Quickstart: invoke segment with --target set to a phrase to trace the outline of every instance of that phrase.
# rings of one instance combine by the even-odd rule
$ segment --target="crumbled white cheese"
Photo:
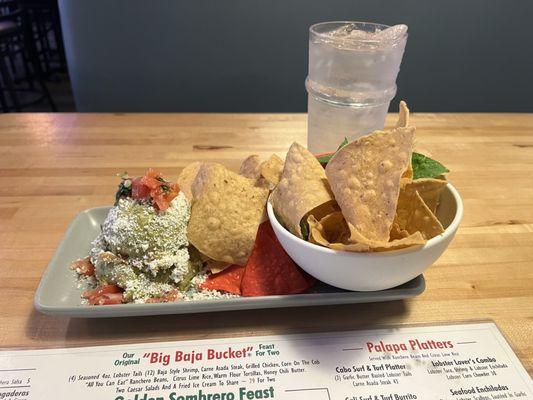
[[[83,291],[88,290],[95,289],[98,283],[95,277],[94,276],[78,275],[77,284],[77,288],[83,290]]]
[[[116,284],[124,289],[124,297],[127,302],[143,303],[150,298],[164,298],[167,294],[178,290],[178,284],[189,271],[189,259],[187,235],[187,225],[190,215],[190,207],[182,191],[178,196],[172,201],[166,211],[157,211],[149,204],[127,199],[120,199],[118,205],[111,209],[102,227],[102,232],[92,243],[90,254],[91,261],[95,266],[95,277],[87,278],[79,275],[79,284],[88,289],[104,284]],[[206,272],[201,272],[192,280],[188,290],[179,294],[176,301],[188,301],[229,298],[238,296],[200,288],[206,277]],[[161,275],[170,277],[166,283],[156,282]]]
[[[166,211],[158,211],[150,205],[137,202],[131,199],[121,199],[116,207],[111,209],[103,225],[103,236],[109,250],[118,255],[127,257],[132,264],[141,271],[149,273],[153,276],[176,266],[178,270],[175,275],[180,275],[181,272],[186,271],[188,259],[186,248],[188,244],[187,235],[187,225],[190,215],[190,207],[183,193],[179,193],[177,197],[173,199]]]
[[[89,256],[90,256],[91,264],[96,265],[96,261],[98,256],[102,253],[106,251],[106,247],[107,247],[103,234],[99,234],[91,243],[91,248]]]
[[[190,208],[182,192],[177,197],[173,199],[166,211],[158,211],[152,206],[127,198],[120,199],[117,205],[111,209],[103,225],[103,231],[105,239],[111,247],[128,246],[123,249],[132,255],[140,255],[145,250],[150,249],[155,250],[168,249],[169,246],[182,247],[188,245],[186,234],[187,224],[190,214]]]
[[[128,281],[124,293],[124,298],[128,301],[132,301],[136,303],[145,303],[150,298],[164,297],[164,295],[177,289],[174,286],[169,284],[157,283],[149,280],[144,274],[141,274],[135,279]]]

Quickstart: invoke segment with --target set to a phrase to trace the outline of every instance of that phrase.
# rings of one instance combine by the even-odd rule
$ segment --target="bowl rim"
[[[343,250],[338,250],[332,249],[309,242],[302,239],[290,232],[280,223],[275,215],[271,202],[271,194],[267,202],[267,214],[272,225],[284,236],[303,245],[311,250],[321,251],[327,254],[346,254],[369,257],[382,256],[392,256],[400,254],[413,253],[436,246],[446,239],[455,234],[462,219],[464,210],[462,198],[457,190],[452,184],[448,182],[446,187],[451,193],[456,205],[456,213],[452,221],[443,233],[427,241],[424,245],[412,246],[406,248],[394,250],[378,252],[351,252]]]

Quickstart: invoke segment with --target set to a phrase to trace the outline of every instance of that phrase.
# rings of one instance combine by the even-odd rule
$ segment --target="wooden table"
[[[426,272],[427,288],[422,295],[411,300],[372,304],[231,312],[177,316],[164,316],[95,320],[59,318],[42,315],[33,310],[32,299],[40,277],[69,223],[79,211],[91,207],[110,204],[118,181],[115,174],[126,170],[135,176],[152,165],[174,179],[184,165],[195,160],[217,160],[236,170],[244,156],[255,153],[265,157],[275,152],[283,156],[292,141],[305,142],[306,131],[305,114],[16,114],[0,116],[0,343],[4,347],[60,346],[154,338],[170,339],[201,338],[294,332],[355,329],[379,325],[493,319],[507,337],[529,372],[533,375],[533,114],[418,114],[414,113],[412,122],[417,128],[417,148],[443,162],[451,171],[449,178],[463,195],[466,214],[452,247]]]

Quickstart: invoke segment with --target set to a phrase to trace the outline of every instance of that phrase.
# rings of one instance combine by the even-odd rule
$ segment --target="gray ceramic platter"
[[[91,241],[100,233],[100,227],[111,207],[100,207],[86,210],[77,215],[67,231],[42,277],[34,298],[35,308],[41,312],[52,315],[87,318],[114,317],[194,313],[238,310],[291,307],[379,302],[403,299],[416,296],[425,290],[425,282],[422,275],[398,287],[382,291],[368,292],[359,292],[347,291],[319,283],[314,287],[312,293],[305,294],[257,297],[246,297],[167,303],[143,304],[129,304],[98,306],[90,306],[82,304],[80,295],[83,290],[78,288],[76,274],[67,267],[72,261],[87,256]]]

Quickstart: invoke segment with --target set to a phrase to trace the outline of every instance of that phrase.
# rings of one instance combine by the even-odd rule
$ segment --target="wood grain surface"
[[[410,300],[371,304],[246,311],[176,316],[162,316],[93,320],[58,318],[42,315],[33,310],[32,301],[39,279],[68,225],[77,213],[86,208],[111,204],[117,183],[116,172],[140,174],[149,167],[156,167],[173,179],[187,163],[196,160],[216,160],[236,170],[242,159],[253,152],[265,157],[274,152],[283,155],[293,141],[306,142],[306,117],[302,114],[14,114],[0,115],[0,347],[41,347],[124,342],[151,339],[187,339],[297,332],[356,329],[393,324],[438,323],[488,319],[494,320],[508,339],[529,372],[533,375],[533,114],[415,114],[411,123],[417,127],[417,149],[443,162],[451,171],[449,178],[459,190],[465,202],[464,220],[452,245],[426,273],[427,289],[421,296]],[[389,115],[389,124],[396,118]]]

